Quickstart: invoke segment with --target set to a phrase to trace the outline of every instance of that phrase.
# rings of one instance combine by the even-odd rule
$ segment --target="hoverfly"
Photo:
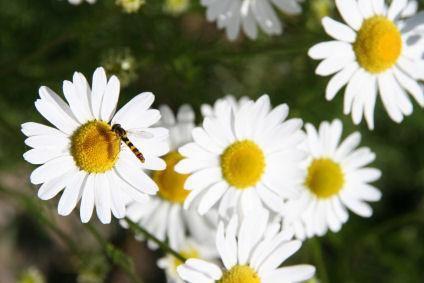
[[[112,126],[112,130],[117,136],[119,138],[124,142],[139,160],[143,163],[145,162],[145,159],[143,155],[134,145],[128,138],[127,133],[127,131],[122,128],[120,124],[115,124],[113,125]]]

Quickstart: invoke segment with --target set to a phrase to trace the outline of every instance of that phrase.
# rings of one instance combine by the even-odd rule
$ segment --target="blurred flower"
[[[78,5],[85,1],[90,4],[92,4],[96,3],[97,0],[68,0],[69,3],[74,5]]]
[[[185,12],[189,8],[190,4],[190,0],[165,0],[164,7],[164,11],[169,14],[176,16],[181,14]]]
[[[418,12],[418,1],[414,0],[410,0],[403,11],[402,10],[401,17],[406,18],[413,16]]]
[[[127,210],[127,216],[133,221],[138,223],[159,239],[163,241],[168,239],[171,247],[179,250],[186,241],[188,231],[195,238],[204,240],[204,234],[214,233],[217,221],[211,214],[207,217],[201,217],[196,211],[188,210],[184,210],[183,204],[189,193],[184,187],[184,183],[189,175],[176,173],[173,167],[183,158],[177,151],[180,146],[192,141],[191,132],[195,125],[195,114],[192,108],[188,105],[182,105],[179,110],[176,117],[168,106],[161,106],[160,110],[162,118],[157,125],[169,129],[169,140],[171,152],[163,157],[168,167],[163,171],[156,171],[151,176],[158,186],[159,190],[157,197],[152,197],[148,203],[134,203],[130,204]],[[154,249],[158,246],[149,240],[149,247]]]
[[[42,283],[46,282],[44,277],[42,273],[38,269],[34,267],[31,267],[26,270],[19,276],[19,281],[18,279],[17,283]]]
[[[127,13],[133,13],[137,12],[140,8],[141,6],[145,4],[145,0],[116,0],[115,4],[121,7],[122,7],[123,11]]]
[[[375,159],[375,154],[367,147],[357,148],[360,142],[361,136],[357,131],[341,142],[342,130],[342,124],[340,120],[335,120],[331,123],[323,122],[317,130],[310,124],[306,125],[307,134],[306,149],[309,156],[305,164],[306,174],[304,180],[304,186],[301,195],[298,199],[289,201],[285,210],[285,220],[287,224],[293,226],[299,240],[316,235],[323,236],[328,229],[337,233],[348,219],[346,207],[355,213],[363,217],[371,217],[372,209],[366,202],[374,202],[380,200],[381,192],[369,183],[378,180],[381,175],[380,170],[366,166]]]
[[[112,49],[105,53],[102,59],[102,64],[108,73],[115,74],[119,79],[121,83],[121,87],[126,87],[136,79],[137,79],[137,63],[135,58],[132,54],[130,49],[125,48],[123,49]]]
[[[188,238],[185,242],[177,251],[185,258],[195,258],[210,261],[215,261],[218,257],[218,252],[215,245],[214,241],[208,242],[198,242],[193,239]],[[169,254],[162,258],[158,260],[158,265],[160,268],[165,270],[168,283],[185,283],[179,276],[177,272],[177,268],[184,263],[182,261],[173,256]],[[216,231],[207,231],[209,238],[214,238]]]
[[[212,106],[208,104],[202,104],[201,107],[201,112],[204,118],[205,117],[210,117],[219,115],[219,112],[222,107],[223,104],[226,103],[230,104],[231,108],[237,111],[247,102],[249,101],[249,98],[245,96],[241,97],[238,101],[234,96],[230,95],[228,95],[223,98],[216,100],[216,101],[213,106]]]
[[[273,4],[280,10],[285,13],[291,15],[296,15],[301,13],[302,9],[299,3],[302,0],[224,0],[218,1],[202,0],[201,4],[207,8],[207,19],[210,21],[216,21],[219,29],[225,28],[227,36],[229,40],[235,40],[238,36],[241,28],[250,39],[256,39],[258,34],[257,27],[258,25],[267,35],[278,35],[282,33],[282,25],[272,5]]]
[[[337,40],[320,43],[314,46],[309,50],[309,54],[313,59],[324,60],[318,66],[315,72],[319,75],[326,76],[335,74],[328,84],[326,92],[326,100],[332,100],[341,88],[347,84],[344,100],[344,114],[352,113],[352,117],[355,124],[359,124],[364,116],[370,129],[374,129],[374,110],[378,92],[391,119],[400,124],[404,116],[410,115],[413,111],[413,106],[406,92],[409,92],[422,107],[424,106],[424,93],[417,81],[424,80],[424,59],[414,56],[411,45],[405,44],[406,35],[403,23],[398,19],[407,6],[408,2],[404,0],[394,0],[388,9],[383,0],[373,1],[337,0],[336,5],[343,18],[349,26],[326,17],[323,19],[322,23],[327,33]]]
[[[220,223],[218,228],[216,240],[216,246],[219,252],[223,266],[222,268],[215,264],[199,259],[191,258],[186,261],[184,265],[178,266],[177,271],[181,278],[190,283],[210,282],[231,283],[265,283],[288,282],[300,282],[311,278],[315,272],[315,267],[308,265],[299,265],[284,267],[279,267],[283,262],[297,251],[301,246],[301,242],[297,240],[291,240],[293,235],[292,232],[286,231],[279,232],[279,226],[274,224],[268,225],[269,212],[265,210],[259,210],[248,214],[241,221],[240,227],[238,227],[239,220],[237,216],[232,217],[227,227],[224,229],[224,223]]]
[[[94,206],[102,223],[109,223],[111,219],[111,211],[116,218],[123,218],[126,213],[125,205],[131,201],[146,201],[148,195],[156,194],[158,190],[157,185],[143,170],[163,170],[167,164],[158,157],[167,153],[168,149],[166,142],[167,130],[163,128],[149,128],[161,118],[158,110],[149,109],[155,99],[152,93],[141,93],[127,103],[122,109],[115,113],[119,97],[120,83],[116,76],[112,76],[108,81],[103,68],[98,68],[93,75],[92,91],[82,73],[74,72],[73,82],[63,81],[63,92],[69,105],[50,89],[44,86],[39,89],[40,98],[34,103],[37,109],[54,127],[32,122],[24,123],[21,130],[27,137],[25,144],[33,148],[25,153],[24,157],[29,163],[41,165],[32,172],[30,179],[34,185],[41,185],[37,195],[44,200],[51,199],[64,189],[58,205],[59,215],[67,215],[71,213],[81,198],[80,214],[82,222],[89,222]],[[137,147],[143,150],[145,162],[140,162],[128,147],[121,145],[121,140],[118,135],[111,127],[118,123],[127,131],[128,137]]]
[[[283,204],[283,198],[294,197],[301,182],[299,178],[301,174],[299,163],[305,156],[297,149],[297,144],[303,140],[305,134],[301,131],[302,123],[300,119],[285,120],[290,112],[288,107],[285,103],[272,110],[268,95],[264,95],[256,101],[248,101],[238,110],[232,108],[231,104],[224,100],[217,109],[216,116],[205,117],[202,127],[195,128],[192,132],[194,142],[181,147],[179,151],[186,159],[181,160],[174,169],[181,174],[190,174],[185,183],[185,188],[191,191],[184,204],[184,208],[196,207],[199,213],[203,215],[215,205],[219,204],[219,214],[224,217],[236,210],[243,213],[252,209],[256,209],[264,204],[273,210],[279,211]]]

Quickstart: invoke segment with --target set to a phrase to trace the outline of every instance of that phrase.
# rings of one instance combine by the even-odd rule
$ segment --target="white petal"
[[[229,186],[226,182],[222,181],[211,186],[203,197],[199,205],[198,209],[199,215],[203,215],[211,209],[218,201],[223,195],[225,193]]]
[[[60,131],[55,128],[38,123],[32,122],[28,122],[21,125],[21,130],[26,136],[31,137],[29,136],[46,135],[58,135],[67,136],[62,132]]]
[[[188,259],[185,264],[195,270],[201,270],[215,280],[219,280],[222,276],[222,272],[219,267],[214,264],[198,259]]]
[[[332,41],[322,42],[315,45],[311,48],[309,49],[308,54],[312,59],[324,59],[335,56],[339,57],[343,57],[344,56],[349,55],[352,50],[352,45],[348,43],[340,41],[334,41],[336,40]]]
[[[322,76],[327,76],[335,73],[343,69],[347,66],[354,62],[355,58],[353,51],[352,51],[347,54],[343,56],[337,57],[339,56],[330,57],[322,61],[317,67],[315,73]]]
[[[54,148],[50,149],[32,149],[26,152],[25,152],[23,156],[26,161],[32,164],[43,164],[51,160],[61,156],[67,155],[67,154],[59,150],[55,150]]]
[[[372,2],[369,0],[358,0],[358,6],[364,18],[366,19],[374,15],[374,11],[373,9]]]
[[[353,62],[345,67],[345,68],[332,77],[332,78],[329,82],[326,89],[326,99],[328,100],[332,100],[336,95],[341,88],[346,85],[351,78],[352,76],[359,67],[357,63]]]
[[[102,102],[100,116],[103,121],[109,122],[115,113],[119,97],[120,89],[120,83],[117,77],[116,76],[112,76],[109,80],[106,87]]]
[[[260,268],[259,273],[263,273],[268,272],[275,269],[276,268],[283,262],[301,248],[301,241],[294,240],[286,243],[284,243],[277,248],[273,252],[264,262]]]
[[[107,79],[105,71],[102,67],[98,67],[95,71],[93,75],[92,87],[91,100],[91,105],[94,117],[97,119],[100,119],[100,115],[101,107],[107,84]]]
[[[73,178],[78,171],[75,167],[74,169],[72,169],[66,173],[48,181],[42,184],[38,191],[38,197],[43,200],[48,200],[56,196],[59,192],[63,190],[66,186]]]
[[[73,179],[66,187],[60,199],[58,206],[58,214],[64,216],[69,215],[76,206],[78,202],[81,195],[82,189],[88,173],[82,172],[84,171],[79,171],[74,175]]]
[[[154,194],[158,191],[158,187],[156,183],[139,168],[133,166],[128,162],[122,158],[119,158],[115,166],[118,175],[124,180],[140,191],[147,194]]]
[[[334,20],[328,17],[324,17],[322,20],[322,24],[327,34],[338,40],[350,43],[354,42],[356,38],[356,34],[354,30],[353,30],[348,26],[344,24]]]
[[[358,215],[364,217],[370,217],[372,214],[372,210],[370,206],[366,203],[359,200],[348,197],[345,197],[342,193],[341,198],[344,204],[352,211]]]
[[[406,7],[408,3],[408,0],[393,0],[389,8],[387,15],[388,18],[392,20],[396,19],[400,14]]]
[[[274,270],[268,274],[263,278],[264,282],[270,283],[293,282],[302,282],[307,280],[313,277],[316,270],[314,266],[308,265],[296,265],[294,266],[284,267]]]
[[[67,134],[71,134],[79,125],[75,119],[70,108],[60,97],[47,87],[40,87],[39,92],[41,99],[38,99],[35,103],[35,105],[40,114],[56,127],[63,132]]]
[[[301,13],[302,12],[302,8],[300,5],[297,1],[289,0],[272,0],[273,3],[282,11],[287,14],[292,15],[296,15]]]
[[[154,101],[155,97],[152,93],[148,92],[143,93],[139,94],[132,99],[121,108],[112,119],[112,124],[118,123],[122,126],[127,130],[134,128],[138,128],[145,127],[146,124],[149,124],[153,122],[146,123],[146,121],[140,119],[146,118],[151,119],[150,115],[148,113],[152,114],[156,116],[153,123],[157,121],[160,117],[160,112],[156,113],[157,110],[154,111],[155,113],[150,112],[146,113],[146,111],[150,108]]]
[[[395,67],[393,70],[393,72],[396,78],[400,85],[408,91],[415,99],[419,104],[422,107],[424,107],[424,94],[423,90],[420,86],[415,80],[408,76],[399,69]]]
[[[391,74],[387,73],[384,73],[378,76],[378,84],[382,101],[391,119],[396,122],[399,123],[403,120],[403,116],[397,104],[397,102],[394,91],[390,86],[390,84]]]
[[[100,221],[104,224],[110,223],[111,219],[111,208],[110,189],[110,185],[108,180],[105,174],[96,174],[95,179],[95,186],[94,190],[95,204],[97,215]]]
[[[385,4],[385,0],[369,0],[372,1],[373,6],[375,14],[378,15],[385,15],[386,13],[387,8]]]
[[[80,216],[82,223],[87,223],[91,218],[93,212],[95,199],[94,198],[95,183],[94,182],[95,178],[95,174],[89,174],[85,183],[82,193],[81,205],[80,210]]]
[[[199,271],[195,270],[192,269],[185,265],[181,265],[177,267],[177,269],[178,275],[184,280],[190,283],[213,283],[216,281],[215,280],[205,275]]]
[[[341,15],[347,24],[356,30],[359,30],[361,26],[363,21],[363,17],[360,12],[359,9],[358,4],[356,0],[336,0],[336,5]]]
[[[58,158],[51,160],[35,169],[31,174],[30,179],[31,179],[31,183],[36,185],[40,184],[64,174],[74,168],[75,168],[75,164],[74,160],[72,156],[67,155],[67,156],[58,157]]]

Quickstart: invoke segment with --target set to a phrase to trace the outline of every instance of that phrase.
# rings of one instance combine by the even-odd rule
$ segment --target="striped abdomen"
[[[130,149],[143,164],[145,161],[145,159],[143,155],[133,144],[128,138],[126,135],[122,135],[124,136],[121,136],[122,141],[127,145]]]

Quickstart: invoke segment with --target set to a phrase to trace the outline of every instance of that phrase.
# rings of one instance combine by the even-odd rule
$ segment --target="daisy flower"
[[[410,115],[413,111],[413,107],[407,92],[418,102],[420,106],[424,106],[424,97],[423,90],[417,81],[424,79],[424,60],[415,56],[406,41],[408,35],[400,18],[408,5],[408,0],[393,0],[389,8],[387,7],[384,0],[336,0],[337,8],[347,25],[326,17],[322,21],[325,31],[336,40],[316,44],[309,51],[309,56],[318,60],[323,60],[316,69],[316,73],[323,76],[327,76],[335,74],[328,83],[326,91],[326,100],[332,100],[339,91],[346,85],[344,100],[344,114],[351,114],[355,124],[359,124],[364,116],[370,129],[374,129],[374,111],[377,95],[379,94],[386,110],[391,119],[398,123],[402,121],[404,116]]]
[[[297,237],[302,239],[316,235],[323,236],[329,229],[334,232],[339,231],[348,218],[347,208],[362,217],[370,217],[373,209],[366,203],[380,200],[381,192],[370,183],[380,179],[381,173],[378,169],[367,167],[375,158],[375,154],[367,147],[358,147],[361,137],[358,131],[350,135],[342,142],[342,124],[340,120],[335,120],[331,123],[323,122],[317,130],[310,124],[306,124],[307,138],[305,144],[308,154],[308,158],[304,165],[306,172],[303,183],[303,191],[298,199],[289,201],[287,205],[285,220],[288,225],[293,224]]]
[[[228,95],[223,98],[217,99],[213,105],[206,104],[202,104],[201,107],[201,113],[203,117],[207,117],[217,115],[217,114],[221,110],[219,110],[224,101],[225,101],[231,105],[232,109],[237,110],[245,103],[250,100],[248,97],[244,96],[238,99],[232,95]]]
[[[218,252],[215,245],[214,241],[199,242],[191,238],[187,238],[184,244],[176,251],[185,258],[193,258],[200,259],[208,261],[215,261],[219,256]],[[177,268],[183,264],[183,262],[175,257],[171,255],[167,254],[164,258],[159,259],[157,264],[159,268],[165,270],[166,277],[168,283],[185,283],[180,277],[177,272]],[[204,231],[206,238],[213,238],[217,231],[209,232],[211,231]]]
[[[159,110],[149,109],[155,99],[153,93],[141,93],[128,102],[123,108],[116,112],[120,89],[120,84],[117,76],[112,76],[108,81],[103,68],[99,68],[94,72],[92,90],[83,74],[75,72],[72,81],[63,81],[63,92],[67,103],[50,89],[44,86],[39,89],[40,98],[35,101],[36,108],[45,119],[51,123],[54,127],[32,122],[22,124],[22,132],[28,137],[24,142],[32,149],[23,154],[26,161],[40,166],[31,173],[30,180],[35,185],[41,185],[37,195],[44,200],[51,199],[63,190],[58,206],[59,215],[69,215],[81,199],[80,217],[83,223],[90,221],[94,206],[101,222],[108,224],[111,220],[111,211],[116,218],[123,218],[126,213],[126,204],[130,201],[145,201],[148,195],[154,195],[159,190],[156,184],[143,170],[163,170],[167,164],[158,157],[168,152],[166,140],[168,133],[165,128],[151,128],[160,118]],[[126,145],[121,144],[121,140],[111,127],[119,123],[127,132],[127,136],[142,153],[145,159],[143,164]]]
[[[243,212],[260,207],[264,205],[278,212],[283,204],[283,199],[295,196],[301,181],[301,171],[299,163],[305,156],[296,146],[305,138],[302,129],[302,119],[286,119],[290,110],[285,103],[272,110],[268,95],[264,95],[256,101],[248,101],[238,110],[232,108],[228,102],[224,101],[215,116],[206,117],[203,122],[203,126],[193,129],[192,134],[194,141],[181,147],[179,151],[186,159],[181,160],[175,167],[176,171],[182,174],[190,174],[185,183],[185,188],[191,191],[184,203],[185,208],[196,207],[201,216],[211,209],[215,204],[219,204],[219,214],[224,217],[230,212]]]
[[[182,265],[176,269],[181,278],[190,283],[210,283],[214,282],[225,283],[262,283],[301,282],[309,279],[315,274],[315,267],[308,265],[299,265],[284,267],[279,267],[283,262],[297,251],[301,246],[301,242],[297,240],[291,240],[293,233],[288,231],[281,231],[274,225],[268,225],[269,212],[261,210],[248,214],[241,222],[240,228],[238,225],[238,217],[234,215],[225,229],[223,222],[219,223],[216,240],[216,246],[218,250],[224,267],[222,268],[215,264],[199,259],[189,259]]]
[[[159,190],[157,196],[151,198],[148,203],[143,203],[135,202],[129,205],[127,212],[127,216],[132,220],[142,226],[159,239],[163,241],[168,239],[171,247],[175,249],[180,249],[181,245],[185,243],[188,232],[193,235],[205,232],[199,231],[200,230],[210,231],[216,228],[216,222],[212,215],[205,218],[200,216],[196,211],[190,210],[184,210],[183,204],[189,193],[184,187],[184,183],[188,175],[175,172],[174,167],[183,157],[179,154],[177,150],[180,146],[192,141],[191,132],[195,125],[195,115],[193,109],[188,105],[184,105],[180,107],[176,117],[168,106],[160,106],[161,119],[158,125],[169,129],[169,144],[171,151],[163,157],[167,165],[165,171],[156,171],[151,176],[158,186]],[[157,245],[151,241],[148,243],[150,248],[156,249]]]
[[[274,9],[273,5],[286,14],[291,15],[296,15],[301,13],[302,9],[299,3],[302,0],[202,0],[201,4],[207,8],[207,19],[212,22],[216,20],[218,28],[225,28],[227,36],[229,40],[235,40],[242,29],[247,36],[253,40],[257,38],[258,34],[258,25],[267,35],[278,35],[282,33],[282,25]]]

